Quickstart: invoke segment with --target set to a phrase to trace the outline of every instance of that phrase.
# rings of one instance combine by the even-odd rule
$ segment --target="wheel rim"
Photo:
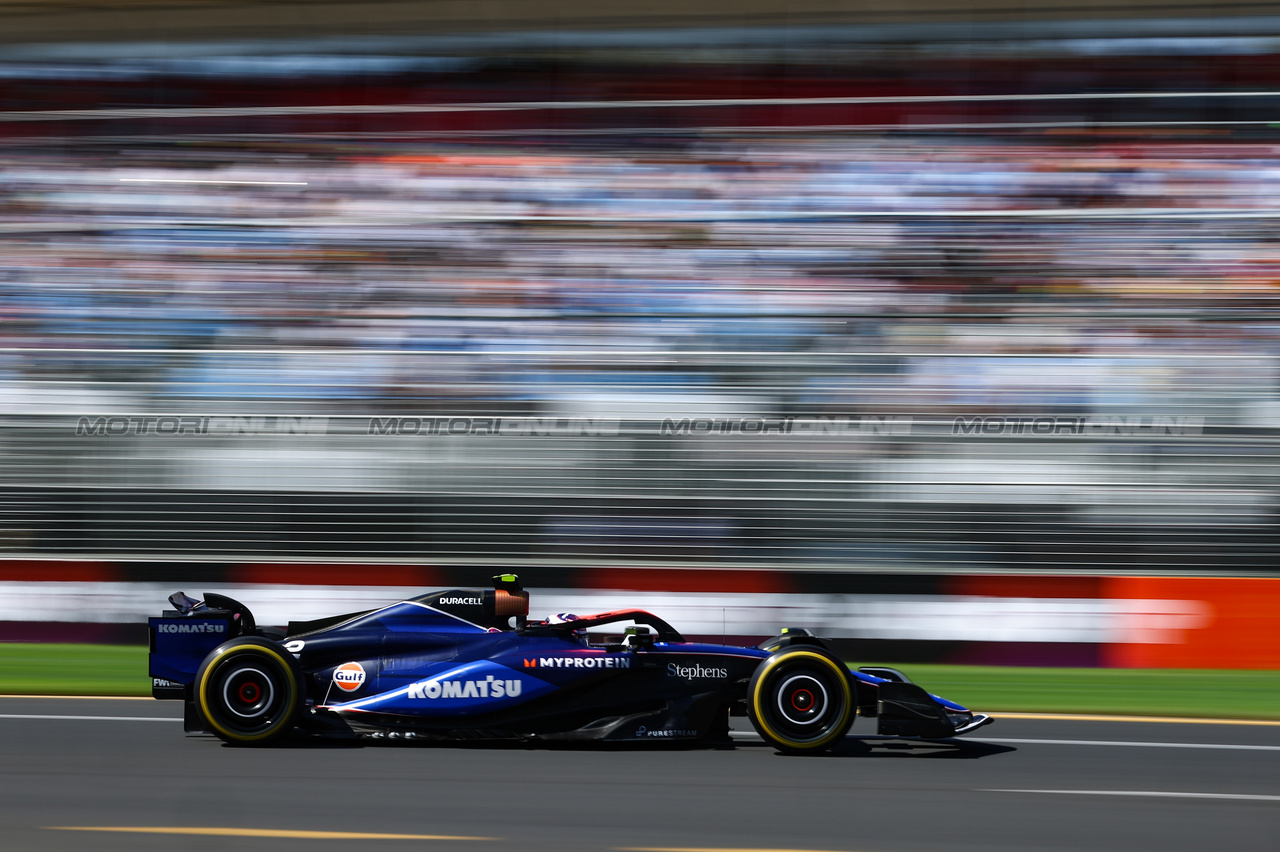
[[[227,709],[236,716],[248,722],[259,721],[273,707],[275,690],[267,673],[255,666],[246,666],[235,670],[225,677],[223,684],[223,701]]]
[[[778,747],[805,751],[824,748],[840,736],[847,729],[852,709],[852,696],[846,680],[833,662],[813,652],[803,651],[776,661],[773,666],[759,673],[759,679],[753,688],[753,715],[761,732]]]
[[[293,696],[288,673],[281,671],[273,661],[255,653],[231,653],[214,667],[204,681],[203,706],[210,723],[228,737],[250,741],[272,735],[289,712]]]
[[[802,730],[812,730],[812,726],[821,722],[831,703],[826,687],[816,678],[807,673],[794,675],[783,681],[776,694],[777,708],[782,719],[788,724]]]

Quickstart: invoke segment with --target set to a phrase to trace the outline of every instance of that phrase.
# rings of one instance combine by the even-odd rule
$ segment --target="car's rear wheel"
[[[201,715],[214,735],[231,744],[266,744],[288,733],[296,722],[302,703],[298,667],[293,657],[276,643],[256,637],[243,637],[227,642],[213,650],[201,665],[195,681],[195,701]]]
[[[748,715],[757,731],[765,740],[782,752],[795,754],[816,753],[828,749],[843,738],[852,724],[856,705],[854,687],[845,665],[823,649],[813,646],[792,646],[779,651],[768,658],[757,668],[748,685]]]

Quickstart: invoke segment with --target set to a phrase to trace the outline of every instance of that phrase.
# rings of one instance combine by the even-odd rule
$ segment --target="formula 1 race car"
[[[296,730],[310,733],[424,741],[490,739],[617,742],[728,741],[729,715],[746,715],[766,742],[786,753],[818,753],[843,739],[857,714],[877,718],[880,735],[945,739],[991,723],[991,718],[930,694],[893,669],[873,666],[851,671],[820,638],[794,627],[754,648],[687,642],[669,623],[643,610],[622,610],[581,617],[566,615],[529,621],[529,598],[514,574],[495,576],[493,590],[452,590],[429,593],[375,610],[292,624],[284,632],[257,627],[248,609],[229,597],[210,593],[200,602],[178,592],[169,598],[175,609],[150,620],[150,670],[155,698],[184,700],[187,731],[207,731],[232,744],[265,744]]]

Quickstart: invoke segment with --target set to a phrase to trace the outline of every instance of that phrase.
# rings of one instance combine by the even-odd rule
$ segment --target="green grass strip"
[[[148,650],[146,646],[4,643],[0,645],[0,694],[85,695],[142,696],[151,694],[151,681],[148,675]]]
[[[1280,720],[1280,671],[1021,668],[922,664],[899,664],[899,668],[926,689],[977,710],[1201,717]],[[146,647],[129,646],[0,643],[0,694],[91,695],[150,695]]]

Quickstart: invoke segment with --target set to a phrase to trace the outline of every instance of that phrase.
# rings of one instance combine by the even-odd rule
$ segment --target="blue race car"
[[[169,598],[175,609],[150,620],[150,667],[154,698],[184,700],[186,731],[207,731],[236,746],[266,744],[297,730],[307,733],[425,741],[491,739],[561,741],[714,743],[728,741],[729,715],[746,715],[766,742],[786,753],[820,753],[843,739],[857,714],[877,718],[880,735],[945,739],[991,723],[991,718],[926,692],[893,668],[867,667],[852,672],[818,636],[794,627],[754,648],[688,642],[663,619],[639,609],[529,621],[529,597],[513,573],[495,576],[493,590],[440,590],[375,610],[289,624],[287,632],[257,627],[249,609],[227,596],[209,593],[202,602],[177,592]]]

